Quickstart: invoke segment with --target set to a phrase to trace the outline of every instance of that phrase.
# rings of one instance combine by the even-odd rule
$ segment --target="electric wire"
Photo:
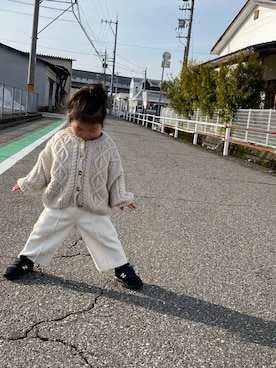
[[[111,35],[114,36],[114,31],[111,26],[111,21],[102,21],[99,34],[98,37],[92,29],[86,16],[79,3],[82,1],[70,0],[65,1],[59,0],[43,0],[43,2],[54,3],[71,4],[67,11],[74,15],[74,20],[66,19],[62,19],[58,18],[67,10],[44,5],[40,5],[42,8],[55,11],[62,11],[62,14],[55,18],[43,15],[40,15],[41,18],[51,19],[52,21],[45,27],[39,31],[39,33],[46,28],[56,20],[67,22],[78,23],[96,54],[78,52],[67,50],[56,49],[49,47],[43,47],[45,48],[78,54],[96,56],[103,62],[105,53],[107,54],[107,62],[113,60],[108,55],[113,55],[113,49],[114,41],[110,39]],[[106,13],[109,19],[111,19],[110,13],[108,9],[107,1],[105,0],[104,2],[100,1],[99,2],[93,1],[94,8],[100,19],[104,20]],[[117,52],[115,56],[122,60],[126,63],[132,66],[130,67],[120,63],[116,63],[121,69],[133,72],[133,67],[143,70],[144,68],[123,57]],[[118,47],[123,46],[139,48],[154,48],[150,46],[132,45],[122,44],[118,43]],[[25,1],[13,0],[8,0],[8,1],[25,5],[32,6],[34,5]],[[5,11],[32,16],[32,14],[24,13],[6,9],[0,9]],[[110,70],[109,66],[107,70]],[[105,47],[105,52],[103,50]]]

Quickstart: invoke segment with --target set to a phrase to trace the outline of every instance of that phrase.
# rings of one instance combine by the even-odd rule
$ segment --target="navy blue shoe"
[[[18,259],[17,257],[14,262],[8,266],[3,276],[9,280],[13,280],[18,279],[22,276],[27,274],[33,272],[34,262],[33,262],[25,256],[21,255]]]
[[[120,267],[116,268],[115,269],[115,276],[116,280],[122,283],[125,287],[133,290],[137,290],[143,286],[142,280],[140,278],[135,272],[132,266],[128,263]]]

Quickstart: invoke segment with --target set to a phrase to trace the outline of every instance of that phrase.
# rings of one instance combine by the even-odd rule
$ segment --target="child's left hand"
[[[131,204],[127,205],[128,208],[132,210],[135,210],[136,209],[136,205],[133,203],[129,203]],[[123,211],[124,210],[124,206],[120,207],[120,210]]]
[[[12,192],[16,192],[17,191],[22,189],[17,185],[16,185],[12,188]]]

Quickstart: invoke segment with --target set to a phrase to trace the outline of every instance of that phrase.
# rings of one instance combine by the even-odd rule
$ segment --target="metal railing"
[[[0,116],[20,114],[35,113],[38,111],[38,94],[33,92],[28,92],[27,90],[21,89],[16,87],[3,84],[0,83]]]
[[[198,109],[191,119],[181,117],[175,113],[171,108],[163,108],[160,116],[138,113],[119,112],[117,115],[129,121],[135,122],[144,126],[164,133],[168,127],[174,132],[170,134],[176,139],[180,132],[189,133],[193,135],[193,144],[197,145],[199,135],[216,138],[223,143],[223,155],[228,155],[229,149],[229,144],[231,143],[273,153],[276,154],[276,110],[246,109],[238,110],[234,118],[230,124],[224,123],[219,117],[217,113],[211,118],[202,114]]]

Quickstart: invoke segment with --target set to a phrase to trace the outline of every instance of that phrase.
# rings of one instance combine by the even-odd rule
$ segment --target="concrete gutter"
[[[20,124],[38,119],[43,117],[42,113],[33,113],[35,114],[21,115],[16,115],[5,117],[0,117],[0,130],[8,127],[12,127]]]

